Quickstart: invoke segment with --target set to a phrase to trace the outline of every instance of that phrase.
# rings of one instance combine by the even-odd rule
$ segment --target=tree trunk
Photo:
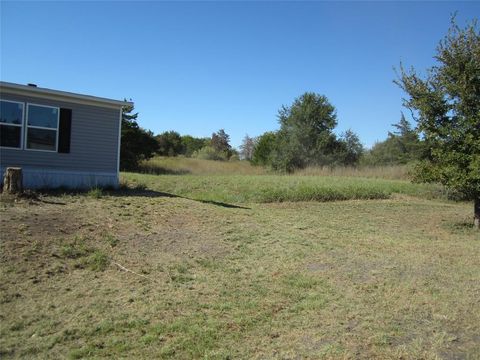
[[[477,230],[480,230],[480,197],[476,197],[474,201],[474,225]]]
[[[23,192],[23,181],[22,168],[8,167],[5,172],[4,179],[3,192],[10,194],[17,194]]]

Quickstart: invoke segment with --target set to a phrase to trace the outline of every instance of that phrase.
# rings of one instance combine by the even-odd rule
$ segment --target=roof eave
[[[86,103],[94,105],[121,108],[127,106],[134,106],[134,103],[130,101],[122,101],[99,97],[68,92],[50,89],[24,85],[0,81],[0,92],[7,91],[18,94],[21,94],[58,99],[64,101],[69,101],[79,103]]]

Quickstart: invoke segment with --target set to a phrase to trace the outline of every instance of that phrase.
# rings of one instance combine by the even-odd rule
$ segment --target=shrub
[[[87,193],[88,196],[94,198],[94,199],[98,199],[102,197],[103,193],[103,191],[102,189],[98,187],[93,187],[95,188],[90,189]]]
[[[223,161],[228,160],[228,153],[224,151],[219,151],[215,150],[212,146],[206,146],[201,149],[193,153],[192,157],[205,160],[218,160]]]

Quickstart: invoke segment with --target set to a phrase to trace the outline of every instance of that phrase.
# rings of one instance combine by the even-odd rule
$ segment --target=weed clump
[[[105,234],[103,238],[112,248],[116,246],[117,245],[119,241],[116,237],[111,234]]]
[[[86,243],[85,238],[76,236],[72,243],[62,246],[61,251],[61,256],[66,259],[74,260],[74,268],[87,268],[93,271],[104,271],[110,263],[110,259],[104,252],[100,250],[90,246]]]
[[[87,196],[88,196],[95,199],[100,199],[103,195],[103,191],[102,189],[98,187],[94,187],[87,192]]]
[[[88,256],[93,250],[87,246],[84,239],[80,237],[75,237],[74,241],[68,244],[65,244],[61,249],[61,254],[64,258],[73,259],[78,259],[82,257]]]
[[[104,271],[108,266],[110,262],[110,260],[107,255],[100,250],[95,250],[91,255],[87,257],[84,263],[86,267],[93,271]]]

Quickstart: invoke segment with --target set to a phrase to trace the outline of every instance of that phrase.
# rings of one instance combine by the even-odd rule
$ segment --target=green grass
[[[93,198],[98,199],[103,195],[103,191],[102,189],[98,187],[95,187],[91,189],[87,192],[87,195]]]
[[[159,176],[133,173],[123,173],[122,178],[124,182],[136,185],[140,184],[146,186],[150,189],[175,195],[200,200],[231,203],[257,203],[311,201],[359,200],[376,199],[385,199],[390,197],[394,194],[402,194],[427,198],[445,197],[440,186],[420,184],[413,184],[409,181],[354,177],[275,175],[251,175],[247,176],[237,175],[184,176],[168,175]]]
[[[103,251],[87,244],[89,243],[84,236],[77,236],[71,241],[65,240],[60,250],[61,257],[70,260],[74,260],[74,266],[77,268],[88,268],[94,271],[104,271],[110,262],[109,258]]]

